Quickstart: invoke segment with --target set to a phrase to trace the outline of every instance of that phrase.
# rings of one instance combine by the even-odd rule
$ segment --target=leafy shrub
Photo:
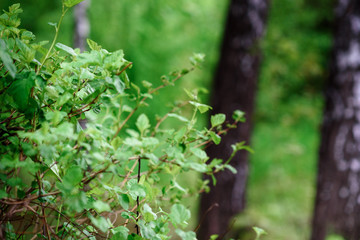
[[[161,89],[173,85],[179,79],[199,66],[203,58],[202,54],[195,54],[191,59],[191,67],[162,77],[163,84],[155,88],[147,81],[140,87],[129,81],[126,72],[133,64],[126,60],[122,50],[109,52],[93,41],[88,39],[90,51],[82,53],[78,50],[56,42],[62,20],[67,10],[82,0],[63,0],[63,12],[58,24],[53,24],[56,34],[49,48],[45,48],[47,42],[34,43],[35,36],[30,32],[20,28],[18,14],[22,12],[19,4],[14,4],[0,16],[0,79],[0,150],[1,154],[0,179],[1,238],[16,239],[32,236],[48,239],[99,239],[171,239],[174,232],[183,239],[196,239],[195,232],[185,230],[191,213],[182,203],[182,198],[208,190],[206,181],[200,180],[191,187],[183,187],[178,180],[184,172],[193,172],[211,175],[226,168],[235,171],[232,167],[218,159],[209,159],[203,148],[212,143],[219,144],[221,136],[243,119],[243,114],[237,110],[233,116],[233,123],[226,122],[225,115],[218,114],[211,117],[211,129],[195,129],[197,113],[206,113],[211,107],[198,102],[196,91],[187,91],[189,100],[176,103],[171,111],[162,117],[152,121],[138,110],[149,106],[147,102]],[[178,129],[165,129],[161,124],[169,118],[175,118],[184,124]],[[185,106],[192,106],[193,115],[188,118],[180,111]],[[246,147],[241,143],[233,146],[234,152]],[[129,127],[130,118],[136,118],[134,127]]]

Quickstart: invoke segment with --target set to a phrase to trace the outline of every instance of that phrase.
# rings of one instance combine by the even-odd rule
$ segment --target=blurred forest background
[[[333,1],[323,0],[272,0],[265,37],[261,44],[263,53],[263,57],[258,88],[251,147],[256,151],[251,156],[246,209],[237,219],[234,227],[246,230],[255,225],[264,229],[269,233],[262,239],[276,239],[299,240],[305,239],[309,236],[315,193],[316,166],[323,106],[322,90],[327,74],[332,38]],[[161,0],[108,0],[104,1],[92,0],[88,11],[91,28],[89,37],[109,50],[123,49],[127,59],[134,63],[134,68],[129,71],[131,81],[139,82],[146,80],[155,84],[160,83],[161,75],[189,65],[188,58],[194,52],[206,53],[206,59],[203,69],[190,74],[175,87],[161,93],[156,103],[156,108],[150,115],[162,115],[168,111],[167,105],[186,93],[181,89],[204,88],[200,96],[205,103],[211,98],[205,91],[210,89],[218,58],[229,1],[209,0],[179,0],[175,1]],[[61,12],[61,1],[34,0],[20,2],[24,12],[22,16],[22,27],[33,31],[39,41],[52,39],[55,30],[46,22],[56,22]],[[72,14],[67,14],[58,41],[72,47],[74,20]],[[0,2],[1,9],[5,9],[15,1],[5,0]],[[197,225],[197,205],[193,213],[193,226]],[[201,124],[207,125],[206,115]]]

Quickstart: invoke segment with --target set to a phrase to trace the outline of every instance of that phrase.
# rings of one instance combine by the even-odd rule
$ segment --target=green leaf
[[[9,6],[9,12],[12,14],[16,14],[21,13],[23,12],[21,8],[20,9],[20,4],[18,3],[14,3],[16,4],[11,4],[13,5]]]
[[[190,211],[181,204],[175,204],[171,207],[171,211],[169,215],[171,220],[175,227],[179,224],[180,225],[185,225],[188,223],[186,222],[189,218],[190,219],[191,214]]]
[[[211,235],[209,240],[216,240],[217,239],[219,235],[218,234],[214,234],[212,235]]]
[[[78,4],[83,1],[85,0],[63,0],[63,4],[67,7],[70,8]]]
[[[198,148],[191,148],[190,150],[194,155],[202,160],[206,160],[208,157],[205,151]]]
[[[61,179],[59,172],[59,170],[58,166],[55,162],[54,160],[50,165],[50,168],[53,173],[59,178],[57,179]]]
[[[48,145],[43,145],[39,146],[40,153],[45,160],[45,161],[47,160],[51,160],[53,158],[56,151],[56,148],[54,146]]]
[[[15,77],[17,70],[15,65],[13,62],[13,60],[10,55],[8,49],[4,40],[2,39],[0,39],[0,57],[5,67],[9,72],[9,73],[12,78],[16,78]]]
[[[93,50],[100,51],[102,48],[102,46],[98,44],[94,41],[90,39],[85,40],[87,41],[87,43],[91,50]]]
[[[259,240],[262,235],[266,235],[268,233],[262,229],[257,227],[253,227],[253,231],[254,230],[256,234],[256,239],[254,240]]]
[[[145,114],[141,114],[138,118],[136,122],[136,125],[140,132],[142,133],[147,129],[150,127],[149,119],[148,118]]]
[[[159,159],[155,154],[151,153],[147,153],[146,155],[145,153],[145,157],[147,157],[150,161],[151,164],[157,164],[159,163]]]
[[[2,189],[0,189],[0,199],[7,197],[8,195],[6,191]]]
[[[220,125],[225,122],[226,117],[225,114],[219,113],[221,114],[218,114],[211,116],[211,125],[212,127],[216,127],[216,126]]]
[[[245,120],[245,114],[244,112],[239,110],[235,110],[233,113],[232,118],[236,121],[240,122],[244,122]]]
[[[84,69],[83,67],[81,70],[80,77],[79,75],[80,79],[87,79],[91,80],[94,79],[95,75],[86,68]]]
[[[343,238],[343,237],[339,235],[331,234],[332,235],[328,235],[326,238],[326,240],[345,240],[345,238]]]
[[[141,236],[137,235],[134,233],[132,233],[132,234],[128,236],[127,240],[143,240],[143,238]]]
[[[35,36],[32,32],[28,31],[24,31],[23,33],[22,31],[21,38],[23,40],[35,40]]]
[[[105,79],[108,84],[109,82],[109,84],[111,88],[116,90],[118,94],[119,93],[123,93],[125,88],[125,84],[122,81],[119,76],[116,75],[111,78],[112,77],[106,77]]]
[[[128,239],[129,229],[123,226],[119,226],[115,228],[114,228],[111,230],[114,235],[112,236],[111,240],[126,240]]]
[[[98,200],[93,203],[93,205],[94,209],[99,213],[106,212],[110,212],[111,210],[110,206],[109,204],[99,200]]]
[[[142,140],[142,146],[146,148],[149,148],[150,150],[154,150],[157,145],[159,144],[159,140],[157,138],[151,137],[144,137]]]
[[[210,133],[209,133],[211,138],[213,142],[217,145],[221,142],[221,137],[215,133],[211,131]]]
[[[198,172],[199,172],[203,173],[207,171],[207,165],[204,163],[202,164],[194,162],[188,162],[184,164],[184,167],[193,169],[194,170]]]
[[[142,208],[142,215],[144,216],[144,220],[147,222],[149,222],[157,219],[157,215],[153,212],[150,206],[146,203],[145,203]]]
[[[103,232],[106,233],[108,230],[112,225],[109,219],[106,219],[103,217],[102,216],[95,218],[94,217],[90,215],[91,222],[99,229]]]
[[[127,188],[132,199],[136,200],[138,196],[139,197],[145,197],[146,195],[146,189],[144,187],[137,183],[137,182],[134,178],[127,183]]]
[[[245,141],[243,141],[232,145],[231,146],[234,152],[236,152],[240,150],[246,150],[251,153],[254,153],[254,150],[250,147],[246,145],[245,146]]]
[[[108,55],[104,60],[104,66],[105,68],[111,70],[109,71],[116,70],[120,70],[120,68],[124,65],[125,61],[123,57],[124,57],[124,54],[122,50],[118,50]]]
[[[233,166],[229,165],[225,165],[224,167],[228,169],[234,174],[238,173],[237,172],[237,171]]]
[[[173,139],[177,142],[178,142],[183,138],[187,131],[187,129],[188,128],[184,127],[182,128],[175,133],[175,135],[173,135]]]
[[[175,188],[181,191],[186,194],[188,192],[187,189],[185,189],[178,184],[175,180],[172,180],[171,183],[173,186]]]
[[[200,112],[200,113],[204,113],[211,109],[212,109],[212,107],[208,105],[202,104],[197,102],[191,101],[189,101],[189,103],[196,107]]]
[[[63,118],[68,115],[67,114],[66,112],[58,111],[50,111],[45,114],[45,118],[53,124],[53,126],[57,126],[63,119]]]
[[[151,83],[147,81],[143,80],[142,83],[142,84],[145,88],[150,89],[152,87],[152,83]]]
[[[17,75],[15,80],[12,84],[7,91],[7,92],[13,99],[16,105],[17,109],[18,109],[22,112],[23,112],[28,109],[31,104],[30,99],[30,95],[32,87],[35,85],[35,79],[36,75],[35,72],[24,72],[22,73]]]
[[[185,232],[180,229],[176,229],[175,232],[180,236],[182,240],[195,240],[197,239],[196,236],[195,232],[190,231],[186,232]]]
[[[54,46],[57,47],[59,49],[60,49],[73,56],[77,56],[77,54],[74,50],[74,49],[61,43],[58,43]]]
[[[150,224],[144,222],[142,219],[138,221],[138,224],[140,228],[140,232],[144,239],[154,239],[158,240],[158,238],[155,238],[156,233],[155,232],[153,228],[155,227],[154,224],[150,223]]]
[[[64,177],[63,176],[63,181],[64,183],[68,183],[74,186],[78,184],[82,179],[83,177],[81,168],[78,166],[71,166],[67,171]]]
[[[189,122],[189,120],[184,117],[177,114],[171,113],[170,114],[169,112],[168,117],[172,117],[177,119],[183,122]]]
[[[111,144],[114,149],[115,150],[116,150],[121,146],[123,142],[121,138],[118,136],[117,136],[111,141],[110,145]]]
[[[57,27],[57,23],[52,22],[48,22],[48,25],[52,26],[56,28]]]
[[[28,63],[32,62],[35,57],[36,51],[28,46],[24,42],[17,38],[16,40],[16,44],[19,48],[22,55],[22,59],[27,63]]]
[[[61,137],[65,139],[67,138],[72,139],[76,139],[76,134],[74,134],[74,125],[68,122],[63,122],[56,128],[52,129],[52,133],[56,134],[59,137]]]
[[[127,194],[120,194],[119,196],[118,194],[118,199],[120,204],[123,209],[128,210],[129,206],[129,204],[130,200]]]
[[[73,95],[67,92],[68,93],[66,93],[63,95],[61,95],[57,103],[55,104],[60,107],[61,107],[66,103],[72,98],[73,98]]]

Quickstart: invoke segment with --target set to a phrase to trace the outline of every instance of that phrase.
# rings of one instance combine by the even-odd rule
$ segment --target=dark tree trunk
[[[347,239],[360,240],[360,0],[339,0],[335,13],[335,39],[331,62],[330,76],[326,92],[326,103],[322,131],[322,139],[320,148],[318,169],[317,192],[313,222],[312,240],[323,240],[329,232],[333,232],[342,235]]]
[[[89,20],[87,14],[87,10],[90,4],[90,0],[86,0],[74,6],[74,48],[79,48],[81,52],[85,51],[86,49],[86,39],[88,38],[90,30],[90,25]],[[87,119],[80,119],[78,121],[80,125],[83,129],[87,129]]]
[[[89,6],[90,2],[90,0],[86,0],[76,5],[74,11],[74,20],[75,24],[74,31],[74,47],[76,48],[80,48],[81,51],[85,51],[86,45],[86,38],[88,37],[90,30],[90,26],[89,21],[87,15],[87,10]]]
[[[232,0],[230,4],[218,68],[215,76],[212,97],[213,114],[222,112],[226,114],[229,121],[234,110],[239,109],[245,112],[247,121],[239,126],[236,130],[230,131],[222,140],[220,146],[212,146],[208,148],[207,152],[210,158],[220,158],[226,160],[232,152],[231,144],[242,141],[249,143],[252,123],[252,116],[254,107],[255,93],[258,77],[260,57],[259,42],[264,32],[268,6],[268,0]],[[231,218],[238,213],[244,208],[246,183],[248,170],[248,153],[245,151],[241,151],[236,156],[231,163],[239,172],[235,175],[226,170],[216,175],[217,181],[216,186],[212,186],[209,194],[204,194],[201,199],[200,226],[199,239],[209,239],[210,235],[215,234],[224,235],[228,230]]]

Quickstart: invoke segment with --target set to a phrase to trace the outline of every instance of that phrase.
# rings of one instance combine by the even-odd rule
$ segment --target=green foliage
[[[262,229],[257,227],[253,227],[253,231],[254,230],[256,234],[256,239],[254,240],[260,240],[260,237],[263,235],[268,234]]]
[[[195,94],[187,100],[175,105],[171,112],[152,122],[143,111],[157,92],[161,89],[172,85],[186,74],[198,67],[204,56],[196,53],[191,59],[191,67],[165,76],[161,85],[153,88],[151,83],[144,82],[145,91],[129,80],[126,72],[133,64],[126,60],[122,49],[111,53],[92,40],[87,41],[91,50],[84,53],[56,41],[64,14],[80,0],[64,0],[60,21],[55,25],[55,37],[48,49],[41,43],[35,43],[33,34],[26,30],[18,28],[21,24],[18,15],[21,11],[19,4],[12,5],[0,18],[0,41],[1,47],[0,82],[0,151],[2,158],[0,165],[0,206],[4,211],[0,221],[7,224],[5,230],[7,239],[15,239],[30,235],[48,239],[52,237],[71,239],[87,238],[126,239],[171,239],[174,232],[183,239],[197,239],[194,232],[185,230],[191,217],[189,209],[182,202],[185,197],[205,191],[207,182],[200,180],[198,184],[186,188],[177,184],[177,178],[187,172],[208,174],[212,176],[217,172],[231,167],[217,159],[209,159],[202,147],[220,142],[220,136],[236,126],[240,119],[235,119],[234,123],[225,122],[225,116],[221,114],[212,116],[212,128],[199,130],[195,127],[199,113],[204,113],[212,107],[199,102]],[[166,128],[161,124],[169,118],[179,119],[183,125],[178,129]],[[181,110],[183,106],[191,106],[193,113],[190,119],[182,115]],[[137,116],[134,129],[129,124],[133,116]],[[245,147],[241,144],[234,147],[234,152]],[[24,221],[19,225],[18,220]]]
[[[330,235],[326,237],[326,240],[343,240],[345,239],[341,236],[337,235]]]

